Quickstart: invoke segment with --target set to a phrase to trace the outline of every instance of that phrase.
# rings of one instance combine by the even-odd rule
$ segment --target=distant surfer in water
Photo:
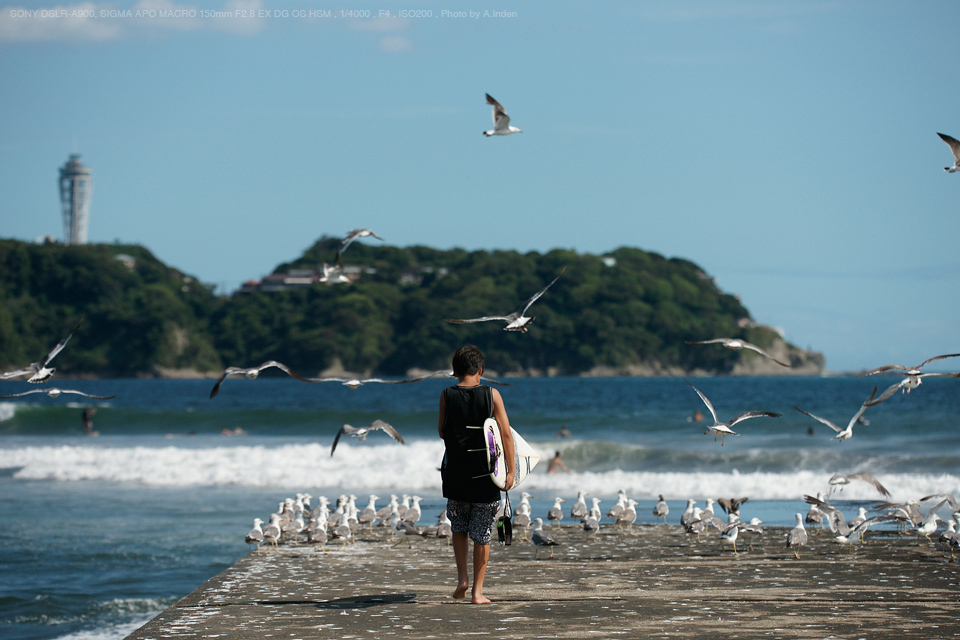
[[[96,413],[96,409],[86,407],[82,409],[81,418],[83,435],[90,436],[98,435],[93,429],[92,416]]]
[[[556,451],[554,456],[548,463],[547,473],[550,474],[556,473],[561,470],[569,474],[572,473],[562,460],[562,455],[560,451]]]
[[[453,594],[454,599],[465,599],[470,586],[467,562],[470,539],[474,541],[472,604],[486,604],[491,601],[483,596],[483,583],[490,553],[491,529],[500,502],[500,490],[490,477],[481,425],[492,416],[497,420],[502,440],[507,470],[505,486],[512,487],[515,474],[514,440],[502,398],[498,390],[479,384],[484,368],[484,357],[477,347],[468,345],[457,349],[452,358],[452,367],[459,384],[443,390],[439,405],[438,431],[445,444],[445,453],[441,468],[443,495],[447,500],[447,513],[452,523],[452,541],[457,569],[457,587]]]

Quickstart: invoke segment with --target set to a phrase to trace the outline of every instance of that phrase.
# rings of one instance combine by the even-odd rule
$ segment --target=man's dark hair
[[[468,375],[477,374],[484,366],[484,357],[481,351],[475,345],[465,345],[456,350],[452,358],[452,364],[454,375],[459,378]]]

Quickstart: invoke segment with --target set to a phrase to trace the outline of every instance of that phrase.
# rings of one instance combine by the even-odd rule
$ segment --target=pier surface
[[[511,548],[493,544],[484,592],[495,603],[479,607],[451,598],[456,576],[452,550],[443,539],[404,539],[394,548],[383,530],[358,535],[354,545],[327,544],[325,553],[306,545],[286,545],[249,554],[130,635],[129,640],[213,638],[223,640],[323,638],[471,638],[484,636],[534,638],[700,637],[723,638],[816,638],[923,639],[960,637],[960,566],[924,538],[872,530],[866,541],[852,550],[834,543],[831,534],[813,535],[798,559],[784,547],[786,528],[768,528],[763,535],[738,545],[739,555],[721,547],[714,531],[699,541],[676,526],[637,526],[629,536],[609,527],[592,539],[573,525],[549,529],[559,543],[551,560],[547,548],[536,553],[532,543],[515,541]]]

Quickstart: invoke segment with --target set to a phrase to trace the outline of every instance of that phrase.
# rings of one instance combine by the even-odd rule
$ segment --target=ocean
[[[425,523],[443,509],[438,468],[444,450],[436,432],[440,390],[453,381],[434,379],[407,385],[368,384],[354,391],[337,384],[305,384],[286,377],[226,380],[217,398],[208,399],[213,380],[54,380],[58,386],[117,398],[86,403],[66,394],[55,400],[40,394],[0,402],[0,568],[0,637],[9,639],[117,640],[128,634],[249,552],[243,538],[256,516],[266,520],[284,498],[303,492],[331,497],[353,492],[365,506],[368,495],[422,495]],[[581,489],[611,505],[620,488],[639,501],[639,523],[653,523],[652,506],[663,493],[671,507],[670,522],[676,524],[688,498],[750,497],[742,509],[744,518],[759,517],[768,525],[793,525],[793,514],[808,510],[801,496],[826,490],[831,474],[870,470],[900,502],[934,493],[960,494],[960,382],[928,377],[920,388],[868,409],[852,439],[839,443],[830,429],[793,409],[794,405],[844,427],[876,384],[882,390],[900,379],[894,376],[836,377],[702,378],[690,379],[713,402],[722,421],[749,409],[779,412],[783,417],[750,419],[734,427],[742,435],[721,441],[703,433],[710,416],[695,392],[681,378],[512,378],[501,390],[512,424],[545,458],[522,488],[533,495],[533,513],[544,518],[556,495],[571,503]],[[366,425],[379,418],[395,426],[407,442],[404,446],[378,431],[363,442],[344,437],[331,458],[332,439],[343,424]],[[831,499],[848,514],[881,498],[871,484],[851,483]],[[82,436],[80,414],[85,405],[98,408],[92,420],[99,437]],[[557,450],[573,473],[545,474],[546,460]],[[4,382],[1,390],[5,396],[35,387],[20,382]],[[708,417],[702,424],[689,419],[698,409]],[[240,428],[244,435],[226,437],[223,432]],[[573,437],[556,437],[563,424]]]

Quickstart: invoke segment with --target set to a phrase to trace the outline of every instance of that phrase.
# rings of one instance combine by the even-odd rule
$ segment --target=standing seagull
[[[719,435],[723,436],[721,443],[722,447],[726,435],[738,436],[739,434],[732,431],[732,427],[744,420],[757,417],[780,417],[781,414],[763,411],[748,411],[740,414],[728,422],[719,422],[717,415],[713,406],[707,397],[694,386],[684,379],[684,381],[694,389],[703,401],[713,417],[715,424],[709,427],[705,433],[714,433],[715,439]]]
[[[0,380],[5,380],[14,378],[29,374],[33,375],[26,381],[29,383],[40,383],[47,382],[53,375],[56,369],[47,366],[61,350],[62,350],[79,327],[83,320],[81,319],[73,331],[64,339],[57,344],[46,356],[41,362],[34,362],[20,369],[0,374]]]
[[[938,132],[938,136],[949,146],[955,159],[954,165],[951,167],[944,167],[944,170],[948,172],[955,172],[960,171],[960,141],[948,135],[944,134]]]
[[[899,389],[908,393],[922,384],[922,378],[931,376],[942,377],[960,377],[960,373],[921,373],[922,367],[929,363],[948,358],[960,356],[960,353],[935,356],[914,367],[899,365],[885,365],[863,373],[857,377],[864,377],[890,371],[906,376],[903,380],[889,387],[877,398],[869,403],[868,406],[873,406],[886,400]]]
[[[664,524],[667,524],[666,516],[669,514],[669,508],[662,494],[660,494],[658,503],[655,506],[652,513],[658,519],[663,517]]]
[[[553,558],[554,551],[553,547],[559,544],[548,534],[543,529],[543,522],[541,518],[536,518],[533,523],[533,531],[531,539],[536,548],[535,551],[535,557],[538,557],[539,548],[542,546],[549,546],[551,550],[550,558]]]
[[[565,270],[565,267],[557,277],[526,301],[523,307],[516,311],[506,316],[488,316],[472,319],[444,319],[448,322],[458,324],[483,322],[488,321],[499,320],[508,322],[503,331],[515,331],[526,332],[530,323],[535,319],[524,315],[530,307],[530,306],[542,296],[562,275]]]
[[[727,348],[734,350],[746,349],[754,351],[767,358],[787,368],[791,368],[791,365],[781,361],[775,358],[759,347],[750,343],[740,339],[722,338],[700,341],[685,341],[686,344],[695,345],[720,344]]]
[[[332,457],[340,438],[344,434],[359,438],[359,440],[364,441],[369,433],[376,430],[382,430],[394,439],[398,441],[402,444],[405,444],[403,439],[393,426],[381,420],[378,419],[366,427],[354,427],[348,424],[344,424],[338,432],[333,443],[331,450]]]
[[[503,136],[523,132],[520,129],[510,125],[510,118],[506,113],[503,107],[490,95],[486,94],[487,104],[493,107],[492,113],[494,125],[494,129],[482,132],[487,137],[495,135]]]
[[[383,239],[370,229],[353,229],[341,241],[341,245],[337,252],[335,262],[338,267],[343,267],[340,256],[349,246],[352,242],[358,238],[372,236],[382,241]]]
[[[280,369],[289,375],[301,381],[309,381],[290,369],[285,365],[276,361],[270,360],[256,367],[247,368],[229,367],[221,374],[211,391],[210,396],[211,399],[218,395],[222,383],[228,376],[235,375],[242,375],[249,379],[256,379],[263,370],[268,368],[275,367]]]
[[[851,438],[853,434],[852,431],[854,426],[860,419],[872,401],[877,391],[877,387],[875,387],[868,398],[861,406],[857,413],[851,418],[846,428],[842,429],[830,421],[807,412],[795,406],[792,408],[824,424],[834,430],[838,434],[833,438],[842,441]]]
[[[795,556],[799,561],[799,547],[807,545],[808,537],[806,531],[803,525],[803,516],[799,513],[795,513],[795,519],[796,523],[794,528],[788,532],[786,546],[794,549]]]

